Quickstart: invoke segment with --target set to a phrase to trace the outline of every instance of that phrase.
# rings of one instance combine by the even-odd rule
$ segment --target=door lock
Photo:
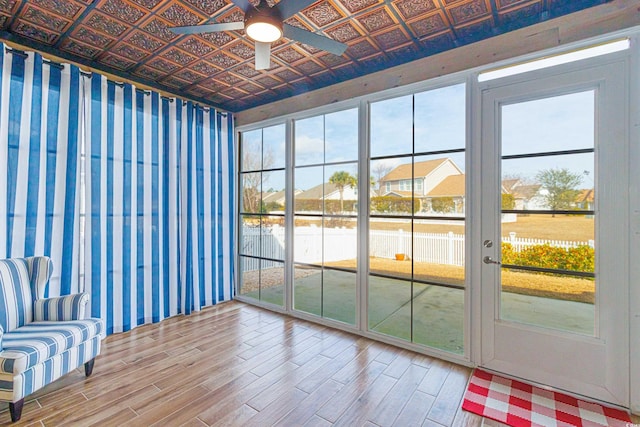
[[[499,265],[502,263],[499,261],[493,260],[490,256],[486,256],[483,258],[483,262],[486,264],[494,264]]]
[[[494,245],[493,244],[492,240],[488,240],[488,239],[483,242],[483,246],[486,248],[490,248]]]

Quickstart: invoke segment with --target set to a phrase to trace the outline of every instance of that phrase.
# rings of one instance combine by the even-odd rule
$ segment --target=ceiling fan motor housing
[[[283,33],[282,19],[276,8],[271,8],[262,1],[257,7],[249,9],[245,14],[245,30],[247,35],[255,41],[264,42],[273,42],[281,38]],[[264,37],[269,37],[268,39]]]

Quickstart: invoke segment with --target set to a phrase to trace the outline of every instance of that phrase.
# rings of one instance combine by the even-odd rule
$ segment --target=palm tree
[[[352,175],[348,172],[344,171],[337,171],[333,173],[329,179],[329,183],[330,183],[336,186],[339,192],[340,198],[340,206],[341,212],[344,212],[343,198],[344,188],[348,186],[352,188],[356,187],[357,183],[357,179]]]

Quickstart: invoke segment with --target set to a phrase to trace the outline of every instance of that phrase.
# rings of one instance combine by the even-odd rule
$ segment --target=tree
[[[382,196],[384,192],[382,188],[382,180],[393,168],[392,166],[381,161],[376,162],[371,171],[373,175],[372,178],[377,186],[377,192],[376,190],[378,196]]]
[[[504,210],[510,210],[515,208],[515,197],[511,194],[506,193],[502,193],[501,198],[502,198],[501,207]]]
[[[242,171],[252,171],[249,173],[242,173],[242,187],[243,212],[249,212],[256,213],[261,211],[262,187],[264,182],[268,181],[269,172],[259,172],[264,169],[268,169],[274,164],[272,150],[265,150],[263,154],[259,143],[252,146],[247,144],[243,145],[242,156]]]
[[[343,199],[344,189],[346,187],[354,188],[357,184],[357,179],[348,172],[344,171],[335,171],[329,179],[329,183],[335,185],[339,192],[340,198],[340,206],[341,212],[344,212],[344,203]]]
[[[536,178],[543,188],[547,190],[547,194],[542,195],[546,205],[549,209],[554,210],[568,209],[573,206],[579,193],[578,188],[582,181],[582,174],[571,172],[568,168],[557,169],[548,169],[540,171],[536,176]]]

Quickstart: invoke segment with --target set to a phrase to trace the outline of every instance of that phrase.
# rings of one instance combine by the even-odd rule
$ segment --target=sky
[[[416,152],[461,149],[465,148],[465,84],[460,84],[377,102],[371,104],[371,157],[411,154],[414,140]],[[503,105],[501,109],[502,155],[524,154],[594,147],[594,90],[587,91]],[[327,181],[333,172],[343,170],[356,176],[358,151],[358,112],[355,108],[295,121],[295,188],[306,190]],[[517,176],[534,183],[536,174],[543,169],[565,168],[583,176],[582,188],[592,188],[594,177],[594,155],[590,154],[568,155],[508,160],[502,162],[503,177]],[[262,149],[269,168],[285,167],[285,128],[282,124],[243,133],[243,147],[258,155]],[[279,190],[285,187],[285,175],[284,171],[269,173],[262,190]],[[464,153],[416,157],[415,162],[449,156],[461,170],[465,170]],[[372,171],[376,163],[383,163],[391,168],[411,161],[410,157],[372,161]],[[347,164],[306,167],[330,162],[347,162]]]

